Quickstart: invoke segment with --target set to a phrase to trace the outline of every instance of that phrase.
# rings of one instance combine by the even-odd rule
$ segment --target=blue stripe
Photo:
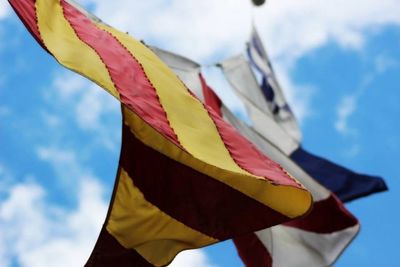
[[[262,81],[261,88],[264,95],[267,101],[272,102],[274,102],[275,96],[275,94],[270,84],[268,83],[266,78],[264,77],[263,76]]]
[[[290,155],[290,158],[296,162],[300,166],[315,179],[331,191],[335,193],[343,202],[347,202],[359,198],[375,193],[386,191],[388,190],[384,180],[380,177],[361,174],[356,173],[348,169],[331,162],[323,158],[311,154],[300,147]]]

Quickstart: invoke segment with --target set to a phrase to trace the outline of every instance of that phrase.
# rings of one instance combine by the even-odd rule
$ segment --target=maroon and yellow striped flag
[[[168,264],[181,250],[201,247],[223,240],[285,222],[301,216],[308,212],[312,204],[312,197],[308,191],[276,163],[266,157],[207,106],[201,103],[163,62],[143,44],[127,35],[106,25],[71,1],[61,0],[9,0],[14,9],[36,40],[62,65],[88,78],[106,90],[122,103],[123,117],[123,141],[119,169],[112,199],[105,224],[87,266],[162,266]]]

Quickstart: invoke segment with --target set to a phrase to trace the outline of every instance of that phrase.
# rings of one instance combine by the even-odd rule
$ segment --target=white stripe
[[[337,258],[357,234],[359,230],[359,224],[330,234],[321,234],[310,232],[295,228],[283,226],[279,225],[262,231],[256,232],[257,236],[270,253],[273,260],[273,267],[323,267],[332,265]]]
[[[271,65],[270,61],[259,36],[255,28],[253,26],[251,39],[248,45],[249,47],[250,57],[253,63],[261,70],[261,74],[265,76],[275,95],[274,102],[280,107],[287,105],[287,102],[284,95],[283,91],[280,86]],[[293,114],[283,109],[280,109],[279,113],[274,116],[275,119],[286,132],[296,140],[299,141],[301,140],[301,132],[298,124]],[[261,50],[261,54],[256,50],[254,41],[258,44],[259,49]],[[271,105],[268,107],[273,108]]]
[[[249,65],[242,63],[247,63],[246,59],[242,55],[238,55],[225,60],[221,64],[222,69],[228,81],[232,87],[242,100],[248,102],[248,105],[257,107],[259,109],[264,113],[272,118],[273,114],[268,106],[269,105],[260,89],[259,85]]]
[[[239,97],[244,103],[247,109],[248,114],[252,121],[252,125],[256,131],[269,140],[287,155],[289,155],[298,148],[299,144],[290,134],[288,134],[289,129],[296,132],[296,128],[291,127],[287,130],[281,127],[285,124],[278,124],[275,120],[262,93],[258,84],[248,63],[243,56],[235,56],[221,63],[221,66],[225,76],[232,86],[232,87]],[[297,136],[299,134],[295,133],[293,134]]]

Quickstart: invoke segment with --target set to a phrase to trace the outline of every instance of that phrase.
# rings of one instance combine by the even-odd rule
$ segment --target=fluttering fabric
[[[95,247],[86,266],[165,266],[182,250],[201,247],[234,237],[290,221],[307,213],[313,204],[311,194],[283,168],[265,155],[227,123],[210,107],[202,103],[154,53],[139,41],[103,23],[73,2],[64,0],[8,0],[17,14],[40,45],[62,65],[86,77],[106,90],[122,103],[123,120],[121,157],[112,199],[107,217]]]
[[[181,56],[159,49],[152,48],[180,77],[186,84],[197,84],[194,88],[202,88],[195,92],[202,99],[213,108],[241,133],[260,149],[263,153],[278,162],[310,190],[313,196],[314,204],[313,210],[304,218],[234,238],[234,242],[239,254],[246,266],[251,267],[267,267],[278,266],[286,267],[307,266],[322,267],[331,265],[340,255],[357,234],[359,230],[359,224],[356,218],[348,212],[339,199],[332,193],[317,182],[280,149],[273,141],[281,139],[267,139],[256,131],[239,120],[223,103],[208,85],[200,73],[199,65]]]

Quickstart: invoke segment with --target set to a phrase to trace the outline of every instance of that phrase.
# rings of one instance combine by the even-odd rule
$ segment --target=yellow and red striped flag
[[[223,240],[292,220],[308,212],[312,204],[312,197],[308,191],[276,163],[265,156],[235,130],[221,119],[212,109],[201,103],[154,53],[141,43],[127,35],[110,27],[88,13],[71,1],[61,0],[9,0],[15,11],[38,42],[62,65],[88,78],[106,90],[122,103],[123,117],[123,139],[120,163],[112,199],[105,224],[87,266],[165,266],[182,250],[201,247]]]

